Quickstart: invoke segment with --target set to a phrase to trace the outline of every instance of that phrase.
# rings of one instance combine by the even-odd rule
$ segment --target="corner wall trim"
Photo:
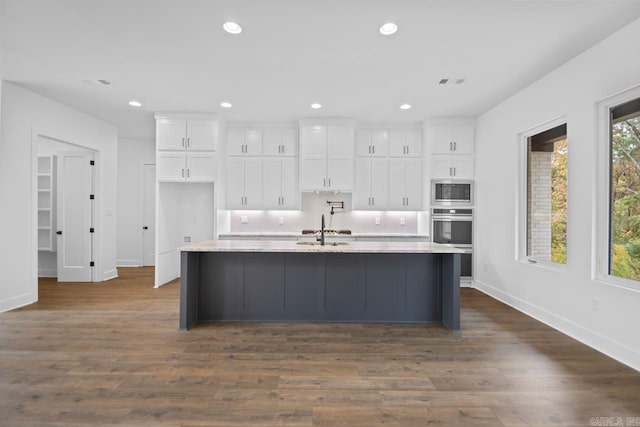
[[[484,282],[476,280],[474,288],[528,316],[533,318],[594,349],[640,372],[640,353],[624,344],[606,337],[590,329],[584,327],[570,320],[548,311],[542,308],[495,288]]]
[[[116,267],[142,267],[142,262],[138,259],[134,259],[130,260],[116,260]]]
[[[118,277],[117,269],[112,269],[114,270],[110,270],[103,273],[103,276],[102,281],[105,281],[113,279]]]
[[[36,297],[30,293],[25,294],[14,297],[4,300],[0,300],[0,313],[8,311],[28,305],[32,304],[38,301]]]

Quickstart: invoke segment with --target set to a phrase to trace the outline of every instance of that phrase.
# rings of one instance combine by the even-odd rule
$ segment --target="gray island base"
[[[199,243],[181,248],[180,330],[187,330],[199,322],[226,321],[299,321],[322,322],[439,322],[453,330],[460,329],[459,285],[460,275],[460,250],[437,244],[420,242],[357,242],[336,246],[298,245],[294,242],[236,241],[215,240]]]

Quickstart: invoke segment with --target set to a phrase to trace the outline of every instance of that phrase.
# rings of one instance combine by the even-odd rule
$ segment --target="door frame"
[[[154,185],[155,199],[158,195],[157,186],[158,181],[157,178],[157,165],[155,162],[141,161],[138,165],[139,172],[138,176],[138,228],[140,235],[138,252],[140,255],[140,267],[144,267],[144,231],[142,228],[144,225],[144,166],[156,166],[156,179]],[[157,220],[156,212],[157,208],[157,200],[153,207],[154,211],[154,220]],[[155,251],[155,235],[154,237],[154,253]]]
[[[47,132],[31,126],[31,203],[32,221],[31,228],[31,240],[32,260],[31,265],[32,291],[38,301],[38,199],[37,184],[38,140],[40,137],[77,147],[83,150],[88,150],[92,152],[95,163],[94,169],[92,171],[93,183],[92,181],[93,194],[99,193],[100,185],[100,165],[101,151],[93,148],[70,141],[51,132]],[[100,217],[97,213],[101,211],[101,197],[96,197],[94,201],[94,208],[91,213],[91,221],[94,225],[95,231],[92,241],[92,251],[95,264],[91,271],[91,281],[96,282],[100,281],[100,274],[102,263],[102,258],[100,248],[100,239],[102,232]]]

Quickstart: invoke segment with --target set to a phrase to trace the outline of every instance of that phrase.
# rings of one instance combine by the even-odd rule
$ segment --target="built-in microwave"
[[[432,200],[432,206],[469,206],[473,205],[473,201],[474,185],[473,181],[464,180],[433,180],[431,188]]]

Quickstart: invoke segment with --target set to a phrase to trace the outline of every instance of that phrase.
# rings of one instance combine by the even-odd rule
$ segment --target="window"
[[[527,218],[522,218],[521,238],[524,242],[521,252],[531,263],[540,261],[549,263],[566,264],[567,254],[567,123],[560,123],[532,131],[523,138],[526,143],[526,182],[522,192],[527,196],[522,198],[525,205],[522,210]]]
[[[640,98],[609,108],[609,197],[608,268],[608,275],[634,280],[640,280]]]

